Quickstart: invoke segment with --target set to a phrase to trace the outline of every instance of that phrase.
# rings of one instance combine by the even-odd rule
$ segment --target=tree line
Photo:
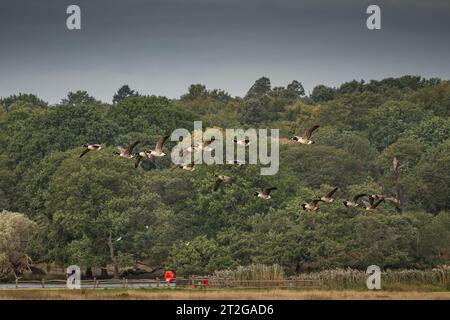
[[[156,268],[172,268],[177,274],[203,274],[230,267],[255,263],[280,264],[290,273],[338,267],[365,268],[372,263],[384,268],[427,267],[448,263],[450,256],[450,151],[450,83],[444,80],[405,76],[377,81],[350,81],[336,88],[318,85],[307,95],[301,83],[294,80],[285,86],[273,87],[266,76],[256,80],[244,97],[234,97],[220,89],[208,89],[203,84],[192,84],[180,99],[142,95],[125,84],[114,95],[112,104],[102,102],[82,91],[71,92],[58,104],[50,105],[34,94],[19,94],[0,99],[0,210],[1,240],[14,238],[22,244],[19,248],[0,247],[0,272],[21,273],[20,263],[79,264],[88,272],[94,267],[106,269],[113,261],[120,268],[143,264]],[[153,147],[157,139],[177,128],[192,129],[194,120],[202,120],[205,127],[236,128],[279,128],[281,133],[280,170],[276,176],[259,176],[259,165],[229,166],[199,166],[194,174],[170,169],[170,157],[143,161],[137,170],[125,160],[110,156],[116,148],[140,139],[140,149]],[[403,187],[404,209],[400,214],[384,203],[374,212],[366,213],[342,206],[342,201],[357,193],[394,194],[399,183]],[[322,207],[320,212],[304,212],[300,204],[337,186],[336,202]],[[307,147],[289,143],[288,138],[315,124],[321,124],[315,135],[315,144]],[[217,174],[234,175],[239,178],[233,186],[212,193],[212,182]],[[257,201],[249,190],[256,191],[271,185],[278,186],[269,201]],[[78,159],[84,143],[102,143],[106,148]],[[398,178],[392,177],[391,162],[395,156],[402,164]],[[114,246],[114,256],[110,251],[112,242]]]

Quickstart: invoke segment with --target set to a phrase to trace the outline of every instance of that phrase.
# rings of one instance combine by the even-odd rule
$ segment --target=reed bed
[[[252,287],[261,288],[266,287],[306,288],[304,287],[331,289],[366,288],[366,283],[368,276],[365,271],[349,268],[344,269],[340,268],[315,272],[306,273],[302,273],[295,276],[286,277],[282,267],[276,264],[271,266],[260,264],[255,264],[247,266],[242,266],[235,269],[231,269],[216,271],[213,275],[209,277],[211,287],[223,288],[238,287]],[[390,287],[399,289],[410,286],[421,287],[435,287],[442,290],[450,290],[450,266],[444,265],[428,270],[407,269],[405,270],[386,270],[381,272],[381,279],[382,287]]]
[[[421,284],[441,287],[450,289],[450,266],[444,265],[428,270],[418,270],[414,269],[398,270],[387,270],[381,272],[381,278],[382,286],[399,284],[408,285],[419,285]],[[324,287],[331,288],[348,288],[362,286],[366,287],[366,281],[368,276],[365,271],[348,268],[346,269],[341,269],[337,269],[320,271],[321,272],[303,273],[298,275],[293,278],[300,280],[312,280],[319,281]]]
[[[253,287],[276,286],[282,286],[282,284],[285,279],[285,275],[283,269],[280,265],[276,264],[268,266],[263,264],[253,264],[248,266],[240,266],[235,269],[230,269],[218,271],[215,271],[213,275],[209,278],[211,286],[220,287]]]

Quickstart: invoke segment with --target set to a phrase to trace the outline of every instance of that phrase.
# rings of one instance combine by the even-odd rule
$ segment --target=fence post
[[[160,281],[158,276],[157,278],[156,276],[156,285],[158,289],[160,285],[159,281]]]
[[[128,280],[126,277],[125,281],[125,285],[127,289],[128,287]]]
[[[42,282],[42,288],[45,288],[45,280],[43,277]]]
[[[122,283],[123,288],[125,288],[125,278],[121,279],[123,280]]]
[[[15,282],[15,288],[18,289],[18,280],[16,277]]]

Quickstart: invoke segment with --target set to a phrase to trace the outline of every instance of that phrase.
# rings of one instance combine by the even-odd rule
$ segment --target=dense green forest
[[[293,81],[284,87],[272,87],[269,79],[264,77],[257,80],[243,97],[233,97],[223,90],[211,90],[200,84],[191,85],[185,94],[174,100],[159,96],[144,96],[124,85],[114,96],[112,104],[104,103],[82,91],[72,92],[58,104],[51,105],[32,94],[20,94],[0,99],[0,212],[1,233],[0,268],[5,271],[8,260],[8,234],[21,236],[28,255],[33,262],[65,266],[76,264],[86,269],[116,265],[120,268],[130,267],[142,262],[154,268],[171,268],[178,274],[205,274],[230,267],[254,263],[279,264],[289,273],[340,267],[366,268],[373,263],[383,268],[426,268],[450,262],[450,81],[405,76],[368,82],[352,81],[335,88],[317,85],[308,96],[299,81]],[[261,176],[259,165],[230,166],[224,165],[198,165],[195,171],[171,170],[170,156],[143,161],[137,170],[131,161],[112,155],[116,148],[140,139],[137,151],[153,147],[158,138],[178,128],[192,130],[194,120],[203,120],[203,127],[236,128],[278,128],[283,142],[280,147],[280,171],[274,176]],[[341,202],[358,193],[395,195],[397,182],[403,187],[404,208],[400,213],[387,203],[381,203],[374,212],[345,207]],[[338,186],[334,203],[322,203],[318,212],[302,210],[301,204],[329,191]],[[316,124],[321,126],[314,134],[314,145],[303,145],[289,142],[289,138]],[[232,186],[213,191],[215,176],[221,174],[238,177]],[[276,186],[271,199],[264,201],[254,196],[253,192],[269,186]],[[102,143],[103,149],[79,158],[85,143]],[[391,164],[394,157],[399,160],[399,182],[393,178]],[[22,220],[7,221],[10,212],[23,213]],[[170,150],[176,142],[167,142],[165,149]]]

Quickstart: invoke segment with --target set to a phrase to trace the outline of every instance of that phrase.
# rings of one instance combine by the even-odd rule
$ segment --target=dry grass
[[[209,300],[213,299],[234,300],[250,300],[254,299],[267,300],[352,300],[360,299],[367,300],[384,299],[382,300],[398,299],[403,300],[412,299],[426,299],[430,300],[441,299],[450,300],[450,292],[429,292],[407,291],[336,291],[314,290],[285,290],[281,289],[265,290],[185,290],[163,289],[135,290],[126,290],[86,289],[82,290],[40,289],[10,289],[0,291],[0,300],[24,300],[28,299],[35,300],[168,300]]]

